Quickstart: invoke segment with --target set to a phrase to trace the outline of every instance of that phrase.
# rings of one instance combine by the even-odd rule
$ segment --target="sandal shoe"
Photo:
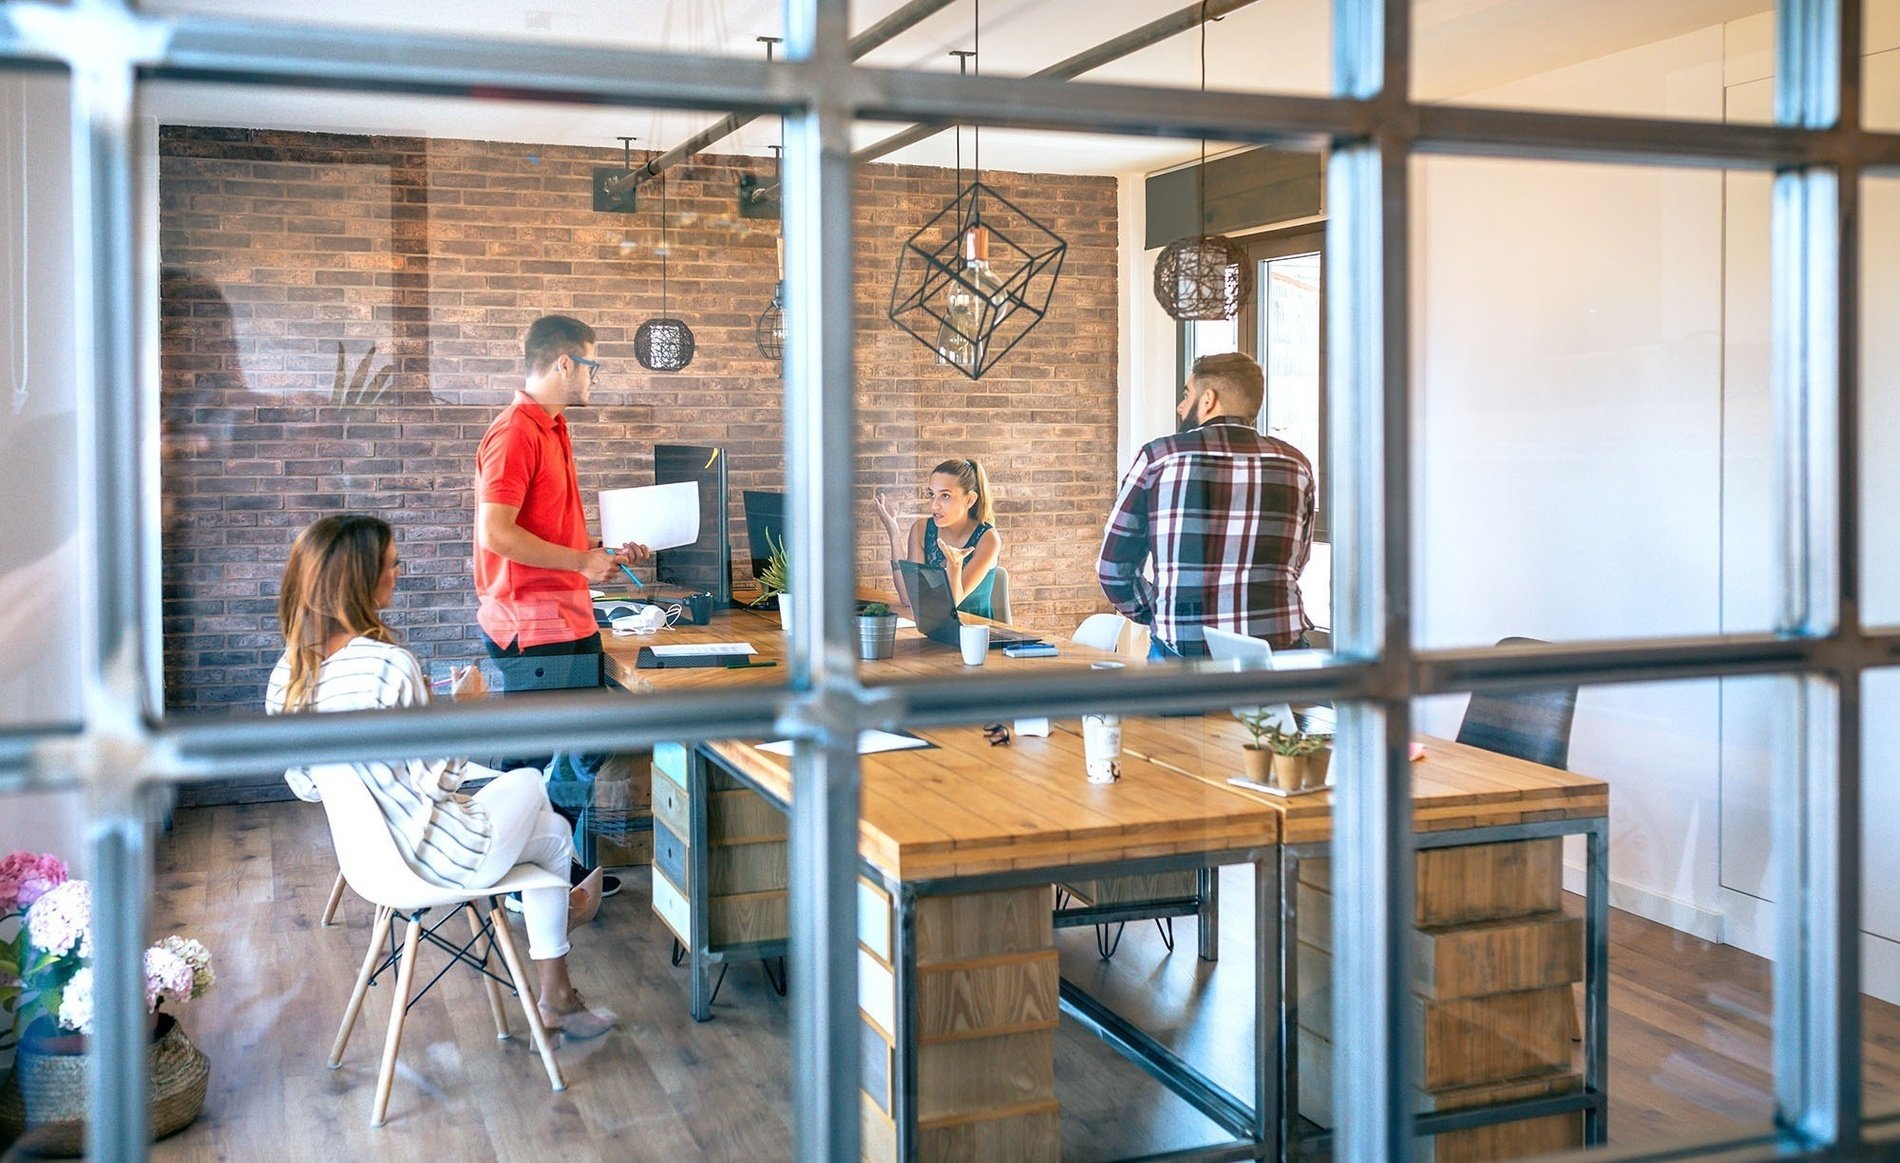
[[[617,1023],[617,1016],[612,1010],[593,1010],[585,1007],[583,1002],[583,1009],[567,1014],[553,1014],[545,1008],[537,1006],[538,1015],[545,1029],[550,1033],[559,1033],[576,1040],[585,1040],[599,1037],[610,1031]]]
[[[600,883],[601,873],[597,869],[570,891],[568,927],[569,931],[591,922],[598,912],[601,900]]]

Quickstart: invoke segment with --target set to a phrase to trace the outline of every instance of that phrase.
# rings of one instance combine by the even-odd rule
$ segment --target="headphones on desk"
[[[677,623],[681,614],[681,607],[677,605],[664,606],[648,604],[635,606],[631,612],[612,618],[610,623],[614,636],[625,636],[650,634]]]

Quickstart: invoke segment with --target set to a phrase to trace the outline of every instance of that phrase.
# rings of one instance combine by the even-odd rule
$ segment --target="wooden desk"
[[[1413,764],[1414,821],[1417,838],[1414,993],[1422,1057],[1412,1065],[1423,1131],[1439,1130],[1433,1145],[1437,1160],[1510,1158],[1605,1142],[1607,1103],[1607,783],[1447,740],[1423,737],[1424,756]],[[1236,788],[1280,811],[1281,1069],[1286,1096],[1280,1135],[1285,1157],[1329,1147],[1332,1111],[1330,850],[1333,791],[1286,797]],[[1231,715],[1211,714],[1201,718],[1132,720],[1124,724],[1124,751],[1201,780],[1221,783],[1240,773],[1239,749],[1250,735]],[[1562,836],[1581,835],[1587,840],[1585,912],[1581,919],[1563,912]],[[1573,982],[1585,986],[1585,1046],[1581,1071],[1572,1060]]]
[[[1058,1007],[1143,1060],[1145,1068],[1236,1136],[1272,1155],[1326,1144],[1330,1113],[1330,792],[1287,799],[1232,787],[1246,733],[1230,716],[1126,721],[1122,782],[1089,786],[1075,728],[992,748],[974,726],[919,729],[934,748],[863,757],[859,967],[865,1055],[865,1159],[1055,1159],[1059,1142],[1053,1083],[1053,1035]],[[1603,782],[1435,739],[1415,769],[1422,1025],[1421,1130],[1436,1133],[1439,1158],[1473,1158],[1602,1139],[1607,1028],[1607,791]],[[1250,860],[1255,866],[1260,1041],[1255,1095],[1233,1097],[1056,975],[1049,885],[1133,875],[1176,874]],[[655,908],[690,953],[694,1016],[710,1016],[713,965],[785,949],[784,811],[792,798],[791,761],[739,740],[655,752]],[[674,686],[785,680],[785,670],[634,670],[637,638],[608,643],[616,676]],[[784,657],[776,618],[739,611],[708,627],[669,631],[663,641],[750,641],[764,657]],[[866,664],[866,679],[964,672],[959,655],[903,630],[894,659]],[[1586,916],[1581,925],[1561,915],[1561,835],[1590,837]],[[1571,980],[1585,979],[1588,1038],[1581,1076],[1570,1065]],[[1107,655],[1066,644],[1059,659],[990,661],[989,666],[1073,668]]]
[[[1198,869],[1251,861],[1262,878],[1274,870],[1279,811],[1231,789],[1128,754],[1115,785],[1088,784],[1080,736],[1062,731],[993,748],[978,728],[967,726],[915,730],[933,747],[862,757],[858,975],[866,1070],[862,1122],[865,1159],[1057,1159],[1060,1109],[1054,1095],[1054,1033],[1060,1011],[1088,1002],[1058,980],[1050,885],[1072,877]],[[660,749],[655,752],[655,908],[691,959],[693,1016],[710,1017],[715,965],[782,952],[786,935],[784,821],[792,794],[791,761],[741,740]],[[1267,1150],[1280,1103],[1271,1081],[1276,1056],[1263,1054],[1254,1094],[1240,1098],[1220,1092],[1171,1052],[1129,1027],[1151,1070],[1169,1078],[1242,1142]],[[684,686],[782,679],[784,670],[634,670],[638,638],[608,644],[616,678]],[[905,629],[892,659],[866,664],[867,678],[965,673],[959,653]],[[785,642],[774,618],[739,611],[710,625],[671,632],[664,641],[749,641],[763,657],[782,658]],[[1007,659],[992,651],[988,667],[1072,670],[1113,655],[1065,643],[1056,659]],[[1273,927],[1277,894],[1264,882],[1256,900],[1262,926]],[[1081,1020],[1114,1029],[1115,1017],[1084,1012]]]

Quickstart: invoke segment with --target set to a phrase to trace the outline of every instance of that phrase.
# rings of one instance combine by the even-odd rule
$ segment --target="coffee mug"
[[[981,666],[986,662],[990,639],[990,627],[986,625],[963,625],[958,629],[963,662],[969,666]]]

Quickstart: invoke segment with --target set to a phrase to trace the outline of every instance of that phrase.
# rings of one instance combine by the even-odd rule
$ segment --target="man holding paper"
[[[583,321],[553,314],[534,321],[525,335],[526,382],[489,428],[479,444],[474,537],[475,579],[479,597],[478,620],[489,656],[497,658],[602,654],[588,583],[608,580],[621,566],[641,564],[652,556],[647,546],[629,541],[613,552],[594,544],[588,533],[565,411],[586,405],[599,368],[594,330]],[[550,784],[550,798],[556,811],[574,822],[585,804],[599,757],[566,755],[580,780],[562,790]],[[539,764],[551,774],[563,758],[558,755]],[[618,887],[617,882],[603,886],[605,896]]]
[[[629,542],[613,552],[594,544],[588,533],[565,411],[586,405],[598,372],[595,332],[587,323],[554,314],[534,321],[525,337],[526,383],[491,425],[479,445],[475,533],[475,576],[479,599],[478,619],[491,657],[601,653],[588,583],[613,578],[619,565],[644,563],[651,556],[647,546]]]

